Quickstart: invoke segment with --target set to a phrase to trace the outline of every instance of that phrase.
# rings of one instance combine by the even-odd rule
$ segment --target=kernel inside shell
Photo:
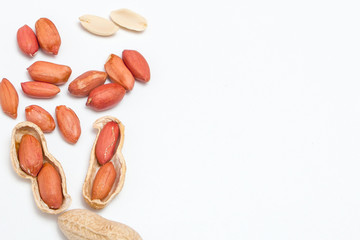
[[[105,116],[95,121],[94,126],[98,131],[97,135],[92,148],[91,152],[90,161],[87,174],[83,186],[83,196],[85,200],[91,207],[96,209],[100,209],[104,208],[108,203],[118,195],[122,188],[124,183],[126,170],[126,165],[125,160],[121,151],[124,141],[124,125],[117,119],[113,117],[109,116]],[[119,125],[120,133],[119,142],[114,154],[112,158],[109,162],[113,163],[116,173],[115,181],[107,197],[101,200],[97,199],[92,200],[91,196],[93,184],[95,177],[98,171],[101,166],[98,162],[96,158],[95,152],[95,148],[100,132],[105,125],[110,121],[114,121]]]
[[[32,191],[36,204],[40,210],[46,213],[53,214],[58,214],[66,210],[70,206],[71,202],[71,197],[67,192],[66,179],[65,174],[61,165],[49,152],[47,146],[46,140],[44,135],[40,128],[35,124],[29,121],[25,121],[18,124],[14,127],[12,134],[10,154],[12,165],[17,174],[23,178],[31,180]],[[53,165],[58,172],[61,178],[61,183],[63,199],[63,203],[61,207],[57,209],[50,209],[40,196],[37,178],[27,174],[21,168],[19,162],[18,155],[18,151],[21,139],[24,134],[28,134],[34,136],[40,143],[42,147],[43,153],[43,163],[47,162]]]

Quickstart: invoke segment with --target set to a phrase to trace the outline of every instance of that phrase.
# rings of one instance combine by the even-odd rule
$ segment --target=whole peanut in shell
[[[70,240],[136,240],[142,240],[141,236],[132,228],[124,224],[106,219],[97,214],[85,209],[74,209],[68,211],[64,213],[58,217],[58,225],[60,229],[66,237]]]

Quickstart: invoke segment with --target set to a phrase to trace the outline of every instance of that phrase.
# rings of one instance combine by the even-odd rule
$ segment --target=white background
[[[123,152],[127,163],[126,181],[122,191],[105,209],[96,212],[106,218],[125,223],[137,230],[144,239],[239,239],[243,240],[334,239],[360,239],[360,71],[360,18],[358,1],[327,1],[323,0],[287,1],[273,0],[237,1],[233,0],[215,1],[167,1],[163,0],[139,1],[58,1],[34,0],[8,2],[0,8],[1,26],[0,53],[0,75],[9,79],[18,91],[20,99],[18,119],[14,120],[0,112],[1,195],[0,230],[2,239],[65,239],[57,226],[57,217],[42,213],[35,205],[29,181],[21,178],[12,169],[9,153],[11,131],[14,126],[25,119],[24,108],[31,104],[38,104],[54,115],[56,105],[64,104],[75,110],[81,122],[82,134],[77,144],[71,145],[65,142],[57,129],[46,137],[50,151],[61,163],[66,174],[68,191],[72,198],[71,208],[89,208],[82,197],[81,191],[87,170],[90,152],[96,133],[91,126],[96,119],[106,115],[114,115],[125,124],[125,140]],[[89,70],[102,70],[109,53],[121,54],[123,49],[136,49],[144,55],[151,68],[151,81],[147,84],[136,83],[134,88],[117,107],[104,112],[94,112],[85,106],[86,99],[71,97],[67,90],[68,83],[82,73]],[[19,83],[30,80],[26,68],[38,59],[72,66],[73,73],[56,98],[49,100],[38,100],[25,97]],[[53,57],[40,52],[33,58],[26,57],[18,50],[15,31],[25,23],[34,28],[35,21],[41,17],[48,17],[56,24],[62,38],[62,43],[58,56]],[[121,29],[111,38],[93,36],[81,28],[78,17],[84,14],[93,14],[108,18],[110,11],[124,7],[134,10],[147,18],[149,25],[145,32],[139,34]]]

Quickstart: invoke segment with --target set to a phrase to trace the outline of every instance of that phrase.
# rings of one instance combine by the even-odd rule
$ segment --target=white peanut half
[[[114,22],[120,26],[134,31],[144,31],[147,27],[147,20],[142,16],[128,9],[121,9],[113,11],[112,11],[110,15],[112,21]]]
[[[79,18],[79,19],[82,26],[88,31],[96,35],[105,36],[110,36],[116,33],[119,29],[119,27],[109,20],[98,16],[92,15],[84,15]]]

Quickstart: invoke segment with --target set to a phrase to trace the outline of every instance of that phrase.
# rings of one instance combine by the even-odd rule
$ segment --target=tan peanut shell
[[[97,209],[101,209],[105,207],[121,190],[123,186],[125,178],[126,169],[126,165],[125,160],[121,151],[123,146],[124,140],[124,126],[119,120],[114,117],[108,116],[97,119],[93,125],[98,131],[98,132],[91,151],[90,161],[87,174],[83,186],[82,193],[85,200],[91,207]],[[115,121],[119,126],[120,132],[120,137],[119,142],[114,155],[110,161],[115,166],[116,176],[115,181],[107,197],[102,200],[97,199],[91,200],[92,187],[93,183],[97,172],[101,166],[98,162],[96,158],[95,150],[97,141],[100,133],[105,124],[111,121]]]
[[[58,217],[58,225],[60,229],[69,240],[135,240],[141,240],[141,237],[135,230],[124,224],[106,219],[102,217],[97,214],[85,209],[73,209],[75,210],[70,210],[64,213]]]
[[[13,167],[17,174],[22,177],[31,180],[33,194],[36,204],[40,210],[46,213],[53,214],[58,214],[66,210],[70,206],[71,202],[71,198],[67,191],[65,174],[60,163],[49,153],[44,135],[40,128],[35,124],[29,121],[25,121],[20,123],[15,126],[12,132],[10,155]],[[44,159],[44,163],[47,162],[53,165],[60,175],[61,179],[61,183],[63,198],[63,202],[60,208],[56,209],[50,209],[46,204],[41,198],[40,196],[37,178],[31,176],[27,174],[21,169],[17,153],[22,136],[26,134],[29,134],[35,137],[41,144],[43,152]]]

